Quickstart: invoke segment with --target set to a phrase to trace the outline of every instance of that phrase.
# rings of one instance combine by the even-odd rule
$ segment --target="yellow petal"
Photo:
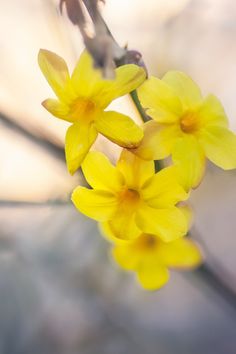
[[[178,124],[171,124],[165,125],[160,124],[155,121],[149,121],[143,125],[144,133],[144,137],[140,144],[137,148],[132,150],[137,156],[146,160],[157,160],[165,158],[170,155],[174,144],[177,138],[182,135]]]
[[[108,192],[91,190],[84,187],[79,186],[73,191],[72,196],[72,200],[74,204],[79,211],[87,216],[100,222],[105,222],[113,216],[116,211],[117,207],[117,200],[113,194]]]
[[[127,116],[120,113],[111,111],[107,111],[102,113],[95,122],[98,131],[103,135],[113,142],[123,147],[132,148],[138,146],[141,141],[143,137],[143,133],[142,129],[133,122],[132,119]]]
[[[146,180],[153,176],[155,172],[154,163],[153,161],[146,161],[139,158],[133,154],[129,151],[124,149],[121,154],[117,164],[117,167],[124,177],[129,188],[139,188],[143,185]]]
[[[64,100],[65,96],[64,90],[65,90],[66,83],[68,82],[69,78],[69,72],[66,64],[64,60],[59,56],[54,53],[47,50],[41,49],[39,52],[38,57],[38,61],[40,68],[48,82],[50,86],[51,86],[58,98]]]
[[[160,171],[153,176],[143,185],[142,192],[142,197],[149,206],[156,208],[166,208],[170,206],[174,206],[177,202],[185,200],[188,196],[188,195],[180,184],[178,183],[176,169],[173,165],[172,167],[165,168]]]
[[[159,252],[160,256],[165,264],[170,267],[185,268],[190,268],[198,266],[202,262],[202,258],[200,250],[194,242],[184,237],[178,240],[172,242],[166,243],[162,243],[159,248]]]
[[[155,209],[150,207],[146,205],[141,208],[137,211],[136,222],[139,228],[144,232],[150,234],[158,235],[163,241],[167,242],[172,241],[176,239],[185,235],[187,231],[187,223],[186,219],[184,215],[178,208],[174,207],[163,209]]]
[[[184,137],[177,140],[175,145],[173,148],[172,158],[174,163],[177,167],[179,178],[179,182],[188,192],[190,188],[196,188],[200,183],[203,177],[205,169],[205,155],[203,150],[198,142],[194,136],[189,135],[185,135]]]
[[[146,74],[143,68],[133,64],[129,64],[118,67],[115,71],[115,79],[110,81],[99,93],[100,97],[100,105],[105,108],[111,101],[128,93],[134,90],[142,84],[146,78]]]
[[[114,236],[120,239],[127,240],[131,240],[136,238],[140,235],[141,231],[137,226],[136,223],[135,218],[135,214],[134,212],[130,212],[127,210],[125,210],[121,207],[119,207],[116,213],[113,217],[108,223]]]
[[[203,126],[203,128],[208,125],[212,125],[221,126],[227,128],[228,126],[228,120],[226,114],[222,105],[220,101],[213,95],[208,95],[204,100],[197,113],[198,118],[199,116],[201,126]]]
[[[51,114],[58,118],[68,121],[70,121],[69,116],[69,111],[68,106],[59,101],[55,99],[48,99],[44,101],[43,100],[42,104]]]
[[[124,183],[124,179],[121,173],[112,165],[107,157],[103,154],[99,152],[89,152],[82,165],[82,169],[86,179],[88,183],[92,188],[104,190],[117,192],[121,190],[122,186]]]
[[[193,108],[200,104],[202,101],[202,97],[201,92],[199,88],[193,80],[187,75],[182,72],[176,71],[168,71],[164,76],[162,80],[170,87],[179,98],[181,101],[185,109]]]
[[[66,134],[65,143],[65,151],[67,166],[70,173],[73,174],[80,166],[88,152],[90,148],[96,139],[97,135],[97,130],[93,124],[85,124],[78,122],[69,127]]]
[[[138,87],[145,79],[146,75],[143,69],[133,64],[125,65],[120,67],[115,70],[115,76],[114,80],[107,80],[103,79],[102,75],[101,70],[95,69],[92,58],[88,52],[84,51],[81,56],[76,66],[72,75],[72,83],[78,95],[83,95],[83,97],[92,97],[93,99],[100,107],[105,108],[112,100],[125,94],[130,92]]]
[[[99,229],[103,237],[110,242],[117,245],[126,245],[132,241],[128,240],[119,238],[118,239],[112,230],[111,226],[110,226],[109,222],[104,222],[99,224]]]
[[[137,254],[133,252],[132,248],[129,247],[129,245],[125,246],[126,245],[117,245],[113,248],[112,253],[112,254],[115,260],[123,269],[128,270],[135,270],[136,266],[137,267],[139,260],[139,258]]]
[[[207,157],[214,163],[218,166],[225,170],[228,170],[236,168],[236,135],[229,130],[222,127],[216,126],[210,126],[201,133],[200,141],[202,146],[205,151]]]
[[[180,203],[179,202],[178,207],[184,215],[186,219],[188,227],[187,228],[188,230],[192,227],[194,219],[193,211],[192,210],[189,205],[188,205],[184,203]]]
[[[109,81],[103,80],[101,70],[94,68],[93,60],[90,54],[85,50],[84,50],[79,59],[72,74],[71,80],[74,88],[77,94],[83,97],[90,97],[97,91],[103,87],[103,85],[108,83]]]
[[[155,77],[151,77],[143,83],[138,90],[138,96],[143,107],[148,109],[147,114],[157,121],[160,122],[167,123],[176,122],[179,116],[183,113],[182,106],[181,102],[177,95],[171,90],[167,84]]]
[[[168,269],[164,266],[160,265],[156,265],[155,267],[151,264],[146,264],[144,263],[138,268],[137,275],[138,280],[143,288],[147,290],[157,290],[164,286],[168,281],[169,279],[169,274]]]

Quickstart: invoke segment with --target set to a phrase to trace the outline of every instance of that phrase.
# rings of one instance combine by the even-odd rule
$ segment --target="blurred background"
[[[0,0],[0,234],[0,354],[140,354],[236,354],[236,222],[235,214],[236,198],[236,171],[224,172],[209,163],[206,177],[200,187],[192,194],[191,203],[195,213],[195,221],[192,236],[201,246],[205,256],[207,268],[188,273],[172,272],[170,283],[160,291],[149,293],[139,287],[131,274],[123,273],[109,258],[109,247],[99,234],[95,223],[76,212],[70,201],[70,192],[81,180],[79,173],[72,178],[67,172],[64,159],[63,144],[67,123],[53,118],[41,105],[41,101],[54,95],[37,67],[37,55],[40,48],[46,48],[64,57],[72,69],[83,47],[82,41],[77,29],[72,26],[65,15],[61,16],[58,9],[58,0]],[[101,11],[119,45],[128,43],[129,47],[140,51],[151,74],[162,76],[168,69],[178,69],[187,72],[201,87],[204,93],[213,92],[220,98],[227,112],[232,129],[236,132],[236,4],[234,0],[107,0]],[[112,104],[114,108],[137,119],[136,112],[129,98],[125,97]],[[96,144],[96,149],[109,151],[110,158],[115,159],[119,150],[101,138]]]

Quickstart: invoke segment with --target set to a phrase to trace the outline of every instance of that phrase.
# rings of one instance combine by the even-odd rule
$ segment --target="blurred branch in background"
[[[19,124],[17,122],[6,115],[0,112],[0,122],[4,124],[7,128],[9,128],[25,137],[35,144],[36,144],[57,158],[64,160],[64,151],[63,147],[60,146],[52,142],[51,142],[45,138],[40,137],[33,133],[29,130],[26,129]]]
[[[191,234],[194,234],[194,239],[200,243],[204,250],[206,262],[197,269],[195,270],[194,275],[203,279],[204,279],[208,286],[209,286],[229,304],[232,309],[236,310],[236,288],[230,284],[234,284],[233,280],[228,273],[223,267],[221,263],[214,257],[212,253],[207,246],[197,229],[194,227]]]
[[[230,286],[229,276],[228,276],[225,271],[224,279],[218,272],[221,267],[217,261],[217,265],[215,262],[214,267],[215,271],[213,270],[213,266],[209,266],[211,265],[205,263],[195,270],[193,274],[195,278],[199,278],[204,281],[204,282],[210,289],[213,293],[214,296],[218,296],[222,298],[230,307],[230,309],[232,309],[236,311],[236,293],[234,289]],[[212,262],[209,258],[208,263]],[[206,251],[206,255],[207,257],[207,253]],[[189,278],[188,276],[187,274],[187,278]]]
[[[6,200],[0,200],[0,207],[13,207],[11,208],[20,207],[41,207],[39,206],[45,207],[64,206],[69,205],[71,204],[69,200],[57,199],[53,200],[41,201],[36,201],[32,202],[30,201]]]

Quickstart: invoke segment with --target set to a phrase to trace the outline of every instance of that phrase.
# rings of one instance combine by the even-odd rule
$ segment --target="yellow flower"
[[[79,60],[71,76],[70,75],[66,63],[62,58],[51,52],[46,50],[40,50],[38,59],[40,67],[45,77],[55,93],[58,99],[47,99],[42,104],[48,111],[58,118],[71,122],[73,124],[68,128],[65,140],[65,148],[67,164],[70,173],[73,174],[80,166],[87,153],[97,137],[98,132],[117,144],[123,147],[136,147],[140,142],[143,136],[142,129],[135,124],[128,116],[112,111],[104,111],[111,101],[137,88],[145,79],[145,73],[143,69],[133,64],[125,65],[118,68],[115,71],[116,76],[114,80],[104,80],[101,75],[100,71],[93,68],[92,58],[85,50]]]
[[[200,251],[195,243],[186,237],[181,238],[170,242],[165,242],[159,237],[157,235],[142,233],[134,240],[125,240],[117,239],[108,223],[106,222],[99,225],[104,237],[113,244],[112,254],[117,263],[125,270],[137,272],[137,277],[142,287],[148,290],[155,290],[160,288],[168,282],[169,278],[169,268],[184,269],[191,269],[199,265],[202,261],[202,257]],[[182,207],[188,223],[188,229],[191,225],[191,220],[192,216],[189,209],[186,207]]]
[[[202,262],[201,254],[197,246],[190,240],[185,237],[168,243],[164,242],[157,236],[143,233],[136,239],[131,241],[115,244],[112,254],[117,263],[124,269],[133,271],[137,273],[137,277],[142,287],[148,290],[155,290],[160,288],[168,282],[169,278],[169,268],[183,269],[197,267]]]
[[[104,155],[98,152],[90,152],[87,156],[82,165],[82,169],[86,179],[93,189],[88,189],[80,186],[75,189],[72,195],[72,200],[79,211],[92,218],[100,222],[107,222],[115,234],[117,238],[132,239],[138,237],[141,232],[158,234],[163,240],[168,241],[178,238],[186,234],[187,226],[185,215],[176,207],[176,203],[187,198],[187,195],[183,188],[179,185],[176,179],[174,167],[169,167],[155,174],[153,161],[145,161],[139,158],[127,150],[123,150],[115,168]]]
[[[179,173],[184,186],[188,190],[192,187],[196,187],[200,182],[204,173],[206,157],[218,166],[226,170],[236,168],[236,135],[228,129],[228,121],[223,108],[218,99],[213,94],[203,98],[197,85],[186,74],[176,71],[170,71],[164,76],[162,80],[152,77],[146,81],[138,90],[138,94],[142,105],[147,109],[147,114],[154,119],[144,125],[144,137],[141,145],[133,151],[139,156],[145,159],[162,159],[168,157],[171,153],[174,164],[178,167]]]

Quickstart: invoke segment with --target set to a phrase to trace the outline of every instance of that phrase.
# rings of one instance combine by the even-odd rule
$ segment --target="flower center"
[[[122,199],[129,203],[136,204],[140,199],[140,197],[139,192],[133,189],[130,189],[128,188],[126,189],[121,193],[122,197]]]
[[[94,102],[90,100],[82,98],[77,98],[71,105],[71,116],[73,119],[74,120],[80,120],[80,119],[88,121],[92,121],[97,108]]]
[[[141,250],[146,250],[148,251],[153,250],[157,248],[159,243],[158,238],[152,235],[148,234],[142,234],[136,241],[136,247]]]
[[[139,203],[140,201],[140,195],[138,191],[126,187],[120,194],[120,200],[124,208],[130,211],[135,209]]]
[[[190,134],[196,132],[199,128],[199,121],[196,113],[194,112],[187,112],[181,117],[180,121],[180,125],[181,129],[184,133]]]

